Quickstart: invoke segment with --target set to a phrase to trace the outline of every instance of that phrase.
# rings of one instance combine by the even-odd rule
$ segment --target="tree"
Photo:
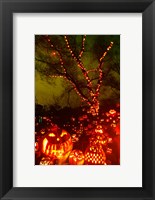
[[[75,95],[79,97],[82,105],[87,105],[89,108],[89,112],[93,115],[98,115],[99,108],[102,103],[104,93],[108,94],[108,92],[114,94],[111,96],[119,101],[119,96],[120,86],[119,84],[120,80],[119,76],[120,72],[119,59],[119,36],[103,36],[70,35],[37,35],[35,39],[35,62],[36,70],[52,84],[54,84],[54,79],[58,77],[58,78],[62,78],[68,83],[65,83],[65,91],[63,95],[68,97],[68,105],[70,96]],[[108,90],[109,87],[109,91],[106,92],[106,88]]]

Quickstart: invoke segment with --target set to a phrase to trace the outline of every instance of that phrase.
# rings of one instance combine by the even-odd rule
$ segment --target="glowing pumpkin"
[[[72,137],[72,141],[73,143],[79,141],[79,139],[77,135],[75,134],[73,134]]]
[[[107,143],[107,138],[102,134],[95,134],[91,137],[90,137],[89,141],[91,145],[101,145],[105,146]]]
[[[69,156],[69,164],[72,165],[83,165],[84,163],[84,155],[82,151],[80,150],[73,150]]]
[[[109,113],[111,117],[117,116],[115,115],[117,114],[116,110],[112,109],[108,111],[110,112]]]
[[[101,165],[105,164],[106,157],[105,153],[102,148],[101,146],[95,145],[93,146],[88,146],[88,147],[85,152],[85,164],[90,165]]]
[[[46,134],[44,138],[43,137],[42,146],[42,153],[45,155],[59,160],[58,163],[58,164],[62,164],[68,157],[73,147],[73,145],[71,137],[69,133],[64,130],[57,129],[57,132],[53,133],[53,132]]]
[[[53,165],[54,164],[51,158],[49,157],[43,157],[40,162],[40,165]]]
[[[98,125],[95,130],[95,133],[103,133],[103,129],[101,125]]]

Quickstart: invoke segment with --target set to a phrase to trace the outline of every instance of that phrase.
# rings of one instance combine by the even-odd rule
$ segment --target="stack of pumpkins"
[[[73,145],[72,141],[71,136],[68,132],[57,127],[57,128],[52,130],[46,134],[44,136],[40,143],[40,147],[42,152],[44,156],[40,161],[40,165],[46,165],[59,164],[57,165],[67,164],[68,161],[70,165],[84,165],[82,164],[91,165],[104,165],[106,160],[106,156],[104,150],[103,151],[103,146],[107,144],[107,140],[105,136],[103,134],[97,133],[91,136],[88,147],[86,149],[84,155],[81,150],[75,149],[73,151]]]
[[[106,160],[106,155],[103,149],[103,146],[106,146],[107,142],[107,138],[105,137],[103,133],[99,133],[95,131],[93,135],[91,136],[89,141],[89,145],[86,150],[85,153],[85,164],[90,165],[104,165]]]

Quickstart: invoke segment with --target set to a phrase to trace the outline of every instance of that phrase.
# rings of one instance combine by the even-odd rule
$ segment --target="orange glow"
[[[108,154],[112,154],[112,149],[111,148],[107,148],[106,154],[107,153]]]
[[[116,114],[116,111],[113,109],[112,109],[108,112],[112,115]]]
[[[49,147],[46,151],[46,154],[49,154]]]
[[[43,152],[45,152],[48,141],[46,138],[44,138],[43,143]]]
[[[47,134],[51,137],[55,137],[55,135],[56,134],[52,133]]]
[[[38,142],[35,142],[35,151],[38,151],[39,150],[39,146]]]
[[[56,55],[56,52],[52,52],[51,55],[54,56]]]
[[[62,130],[62,132],[60,136],[60,137],[64,137],[62,136],[67,135],[67,132],[65,130]]]
[[[92,146],[86,149],[85,156],[85,164],[92,165],[90,164],[100,165],[98,164],[103,164],[106,159],[106,157],[105,153],[102,148],[103,147],[101,147],[97,145],[95,146],[96,145]],[[90,156],[91,155],[89,159],[87,159],[86,155],[88,154],[88,152]]]
[[[95,129],[95,132],[98,133],[103,133],[103,130],[101,129]]]
[[[72,151],[69,157],[69,163],[72,165],[83,165],[84,163],[84,156],[82,151],[80,150],[76,150],[76,149]]]
[[[112,143],[112,138],[109,137],[108,139],[108,143]]]
[[[43,157],[40,162],[40,165],[53,165],[53,162],[51,158],[49,157]]]
[[[51,150],[51,152],[56,153],[64,153],[64,151],[62,150],[58,150],[55,149]]]
[[[42,153],[43,153],[47,156],[54,159],[54,163],[56,160],[57,164],[61,164],[65,163],[73,147],[73,145],[70,134],[68,132],[64,131],[61,132],[53,133],[51,133],[47,134],[45,138],[43,139],[42,144],[42,149],[41,147]],[[63,137],[64,135],[64,139]]]

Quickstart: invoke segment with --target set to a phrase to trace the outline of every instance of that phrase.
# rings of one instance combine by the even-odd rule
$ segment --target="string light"
[[[99,71],[99,78],[96,91],[96,97],[98,97],[100,89],[102,82],[103,75],[102,66],[102,61],[106,55],[108,51],[112,48],[113,44],[113,43],[112,41],[108,47],[107,46],[107,51],[103,53],[102,57],[100,59],[100,63],[98,67]]]
[[[84,51],[84,47],[86,38],[86,34],[85,36],[84,34],[82,42],[82,46],[79,56],[79,58],[81,58]]]
[[[74,91],[75,91],[82,100],[87,102],[88,105],[91,106],[91,104],[87,98],[81,95],[81,94],[78,90],[76,84],[74,83],[64,75],[53,75],[48,77],[55,78],[64,78],[65,80],[70,82],[73,86]]]
[[[59,60],[61,65],[60,64],[61,67],[64,71],[64,73],[67,73],[66,70],[65,66],[64,68],[64,63],[61,55],[59,51],[57,51],[59,56]],[[49,36],[47,35],[44,37],[48,40],[47,41],[52,49],[53,47],[54,49],[54,45],[53,45],[51,40]],[[55,57],[56,53],[57,52],[53,52],[52,56],[53,54]],[[55,47],[55,49],[56,49],[56,48]]]
[[[88,73],[86,69],[83,65],[81,61],[78,59],[77,58],[73,52],[70,45],[66,35],[64,37],[66,44],[67,47],[70,52],[71,55],[73,59],[77,61],[78,65],[78,66],[81,70],[87,82],[87,86],[89,90],[93,92],[92,87],[92,83],[88,75]],[[82,49],[80,53],[80,55],[82,55],[84,50],[84,43],[86,36],[86,34],[83,38]]]
[[[112,47],[113,46],[113,42],[112,41],[108,47],[107,46],[107,51],[105,51],[100,59],[100,62],[103,60],[107,53]]]
[[[83,75],[87,83],[87,87],[89,91],[89,93],[91,97],[91,101],[86,97],[82,93],[78,88],[77,85],[72,79],[68,73],[67,75],[67,69],[65,68],[63,60],[60,52],[58,51],[57,51],[58,53],[61,66],[64,72],[62,75],[55,75],[50,77],[58,77],[63,78],[71,83],[73,86],[74,91],[78,94],[80,98],[90,106],[90,113],[93,115],[98,115],[99,107],[99,99],[98,101],[99,92],[102,82],[103,75],[102,68],[102,64],[101,62],[107,54],[108,51],[112,48],[113,44],[113,42],[110,43],[110,44],[105,51],[100,59],[100,63],[98,67],[98,69],[94,69],[88,70],[84,67],[82,61],[81,63],[81,58],[83,54],[85,46],[86,35],[84,35],[82,41],[82,45],[81,50],[78,57],[77,58],[71,47],[66,35],[64,35],[64,39],[66,43],[66,46],[69,51],[72,58],[77,62],[77,66],[80,68]],[[95,93],[93,90],[92,84],[92,80],[89,78],[88,73],[92,72],[96,72],[94,71],[99,71],[99,74],[97,87]],[[51,48],[55,48],[57,50],[52,43],[50,38],[47,34],[46,37],[46,38]]]

